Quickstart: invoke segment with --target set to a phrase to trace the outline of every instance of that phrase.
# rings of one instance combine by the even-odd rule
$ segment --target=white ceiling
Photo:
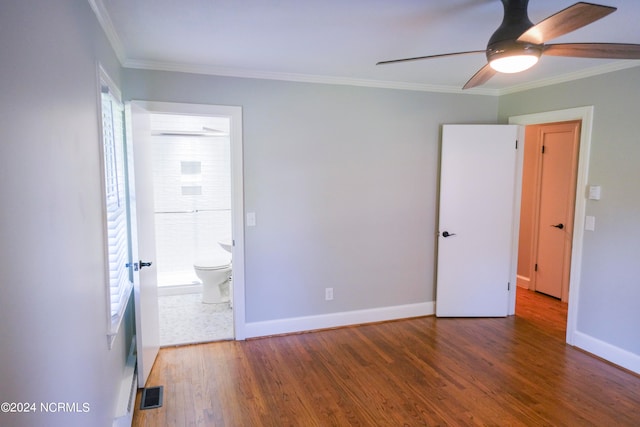
[[[499,0],[89,0],[122,62],[126,67],[182,71],[221,75],[429,90],[456,91],[487,61],[483,54],[459,56],[398,64],[375,66],[378,61],[408,57],[484,49],[490,36],[501,23],[503,10]],[[482,87],[469,90],[470,93],[503,93],[640,65],[640,61],[589,59],[544,56],[534,68],[516,75],[497,75]],[[554,40],[549,43],[593,42],[640,43],[640,0],[603,0],[602,4],[618,7],[618,11],[594,23]],[[529,18],[535,23],[573,4],[576,0],[529,0]]]

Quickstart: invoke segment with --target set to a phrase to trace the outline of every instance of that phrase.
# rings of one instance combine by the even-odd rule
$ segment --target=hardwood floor
[[[534,292],[518,290],[517,316],[485,319],[439,319],[428,317],[236,342],[232,341],[161,349],[147,386],[164,385],[164,405],[159,409],[139,410],[139,394],[133,426],[429,426],[442,425],[465,426],[483,425],[526,426],[640,426],[640,377],[611,365],[565,344],[566,304]]]

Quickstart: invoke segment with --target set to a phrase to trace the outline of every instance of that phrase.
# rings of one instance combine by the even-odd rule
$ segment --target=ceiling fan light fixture
[[[524,71],[530,68],[537,63],[539,58],[537,55],[529,54],[523,54],[519,55],[513,55],[500,57],[490,61],[490,66],[496,71],[503,73],[516,73]]]
[[[529,69],[537,63],[542,52],[542,46],[524,43],[509,41],[499,43],[495,43],[487,48],[487,58],[490,65],[495,71],[502,73],[517,73]]]

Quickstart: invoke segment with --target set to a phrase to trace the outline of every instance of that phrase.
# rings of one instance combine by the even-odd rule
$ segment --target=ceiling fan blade
[[[489,64],[487,64],[482,68],[464,85],[463,89],[467,89],[482,85],[488,81],[492,77],[497,73],[493,68],[491,68]]]
[[[601,43],[568,43],[566,44],[555,44],[545,45],[543,54],[547,55],[573,57],[596,58],[623,59],[640,59],[640,44]]]
[[[470,51],[450,53],[433,55],[416,57],[407,58],[391,60],[383,61],[378,62],[376,65],[390,64],[393,63],[405,62],[421,60],[428,59],[443,57],[459,55],[473,54],[482,53],[486,53],[486,50],[477,50],[475,51]]]
[[[613,7],[581,2],[579,2],[545,19],[524,32],[516,41],[537,44],[541,44],[585,26],[617,10],[617,8]]]

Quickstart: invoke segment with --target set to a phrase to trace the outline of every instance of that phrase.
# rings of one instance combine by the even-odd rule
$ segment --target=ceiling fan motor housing
[[[487,60],[490,62],[501,57],[517,54],[522,55],[534,55],[539,57],[542,52],[542,46],[530,43],[522,42],[518,42],[517,39],[530,28],[535,25],[529,20],[527,9],[529,0],[502,0],[504,11],[504,15],[503,20],[500,26],[493,34],[489,40],[486,51]]]
[[[489,63],[497,59],[508,56],[521,55],[541,57],[543,46],[524,42],[518,42],[514,40],[503,40],[505,41],[496,42],[487,46],[486,56]]]

